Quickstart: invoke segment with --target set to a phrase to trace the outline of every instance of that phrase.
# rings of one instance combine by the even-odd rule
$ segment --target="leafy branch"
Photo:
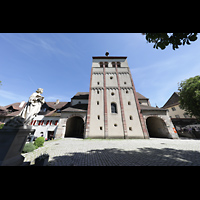
[[[193,42],[197,40],[197,34],[199,33],[143,33],[141,34],[146,35],[146,38],[147,42],[152,43],[154,43],[153,49],[154,48],[158,49],[159,48],[163,50],[170,44],[172,44],[172,46],[173,50],[178,49],[180,45],[186,45],[184,44],[190,45],[191,43],[189,42]]]

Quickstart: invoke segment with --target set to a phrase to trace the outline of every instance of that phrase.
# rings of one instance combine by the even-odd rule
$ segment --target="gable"
[[[177,92],[174,92],[167,102],[165,104],[163,107],[163,108],[167,108],[177,104],[179,104],[179,96]]]

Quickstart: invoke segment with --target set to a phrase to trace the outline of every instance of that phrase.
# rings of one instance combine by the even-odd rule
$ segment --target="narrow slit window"
[[[116,103],[111,103],[111,113],[117,113],[117,107]]]

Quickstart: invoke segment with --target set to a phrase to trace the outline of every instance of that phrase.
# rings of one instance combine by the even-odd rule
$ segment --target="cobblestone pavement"
[[[128,140],[114,139],[110,140],[96,139],[87,139],[67,138],[51,141],[45,142],[44,146],[32,152],[25,154],[21,154],[25,157],[25,161],[31,161],[31,165],[34,164],[34,159],[42,153],[46,153],[50,154],[48,166],[200,166],[200,140],[184,139],[159,139],[155,138],[147,139],[132,139]]]

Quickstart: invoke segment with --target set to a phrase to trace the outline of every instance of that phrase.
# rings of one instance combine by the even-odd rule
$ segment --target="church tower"
[[[135,88],[127,61],[127,57],[121,56],[109,56],[109,52],[106,52],[105,56],[93,56],[90,83],[89,97],[87,118],[86,131],[85,138],[122,138],[126,139],[131,138],[149,138],[146,128],[142,114],[140,111],[140,107],[136,94]]]

